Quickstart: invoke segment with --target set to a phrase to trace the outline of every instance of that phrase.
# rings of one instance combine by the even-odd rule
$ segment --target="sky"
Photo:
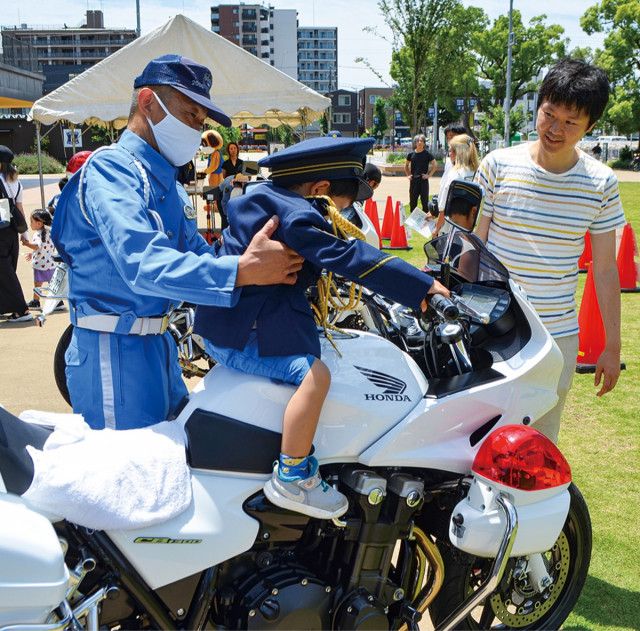
[[[338,87],[355,90],[368,86],[384,85],[380,79],[364,65],[354,60],[359,57],[366,58],[388,84],[392,83],[388,70],[391,54],[390,32],[379,11],[376,0],[273,0],[263,2],[282,9],[298,9],[299,26],[338,26]],[[53,2],[38,0],[0,0],[0,24],[5,26],[25,23],[31,26],[80,26],[87,8],[103,10],[106,27],[136,28],[135,0],[57,0]],[[598,47],[602,42],[602,37],[586,35],[579,26],[580,15],[597,0],[573,0],[562,2],[555,0],[513,0],[514,9],[520,10],[525,22],[533,16],[546,14],[548,24],[557,23],[564,27],[566,36],[570,38],[570,47],[583,46]],[[210,6],[219,3],[206,0],[140,0],[141,12],[141,30],[143,35],[161,25],[177,13],[181,13],[210,29]],[[509,0],[463,0],[463,4],[482,7],[492,20],[502,14],[508,13]],[[365,27],[375,28],[379,36],[366,32]],[[230,4],[232,0],[223,0],[218,4]]]

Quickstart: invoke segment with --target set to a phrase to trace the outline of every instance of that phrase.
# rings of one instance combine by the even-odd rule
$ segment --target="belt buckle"
[[[170,319],[170,313],[166,313],[162,318],[161,321],[160,334],[164,334],[167,330],[169,325]]]

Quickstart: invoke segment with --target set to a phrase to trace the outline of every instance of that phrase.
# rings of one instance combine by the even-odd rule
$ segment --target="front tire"
[[[559,629],[574,607],[581,593],[589,568],[592,543],[591,523],[587,506],[578,488],[572,483],[569,488],[571,498],[569,512],[563,529],[552,549],[543,554],[554,582],[552,586],[540,594],[529,585],[528,578],[518,579],[513,576],[518,559],[510,559],[499,587],[456,628],[465,630],[492,629],[546,630]],[[429,609],[434,626],[441,624],[484,579],[494,559],[483,559],[469,555],[455,548],[448,542],[439,542],[437,542],[445,564],[445,577],[441,590]]]

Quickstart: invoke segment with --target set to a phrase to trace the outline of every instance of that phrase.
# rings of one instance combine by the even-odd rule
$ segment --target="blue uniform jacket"
[[[78,200],[79,171],[72,177],[61,193],[52,228],[52,238],[61,256],[70,266],[70,298],[72,323],[80,316],[100,314],[120,315],[117,333],[127,333],[134,318],[166,314],[174,303],[182,301],[223,306],[235,304],[240,290],[234,289],[238,257],[217,258],[205,241],[198,233],[191,204],[183,188],[176,184],[176,170],[164,158],[139,136],[127,130],[122,135],[115,148],[102,151],[91,158],[85,169],[84,197],[86,216],[82,213]],[[145,183],[135,160],[147,175],[149,204],[145,203]]]
[[[319,334],[304,290],[316,282],[322,269],[330,270],[410,307],[418,308],[433,283],[434,279],[394,256],[388,255],[362,241],[337,238],[321,211],[297,193],[267,183],[253,187],[246,195],[233,199],[228,205],[229,226],[224,232],[220,254],[242,254],[254,235],[272,215],[277,215],[281,223],[273,237],[285,243],[304,257],[305,262],[295,285],[243,286],[239,302],[234,308],[197,307],[194,331],[221,347],[243,349],[254,324],[257,329],[259,352],[261,356],[278,356],[308,354],[320,357]]]

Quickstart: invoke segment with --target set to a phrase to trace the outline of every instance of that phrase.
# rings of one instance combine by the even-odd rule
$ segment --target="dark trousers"
[[[429,179],[423,179],[419,176],[412,178],[410,182],[410,201],[409,203],[411,212],[417,207],[418,197],[421,200],[422,208],[425,213],[428,212],[429,186]]]
[[[16,273],[19,254],[19,241],[17,231],[10,227],[0,229],[0,313],[16,313],[23,314],[27,309],[27,305]]]

